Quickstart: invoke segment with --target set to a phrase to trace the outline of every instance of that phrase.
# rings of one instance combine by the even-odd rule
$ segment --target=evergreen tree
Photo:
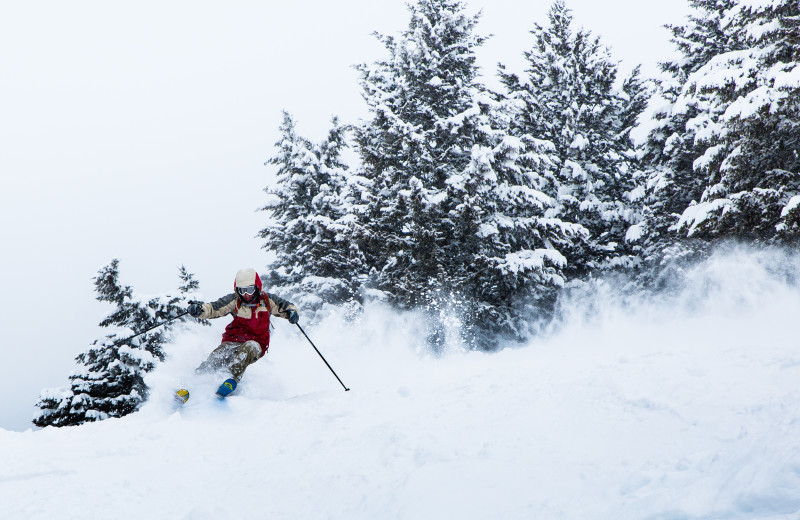
[[[545,215],[556,206],[556,201],[542,192],[548,181],[540,172],[550,170],[551,166],[546,155],[547,145],[528,136],[519,138],[508,135],[508,117],[503,100],[499,100],[493,107],[489,107],[487,122],[480,127],[481,141],[473,147],[471,161],[461,182],[450,182],[450,191],[452,199],[463,201],[453,209],[456,240],[450,244],[460,248],[449,253],[455,257],[462,255],[459,261],[467,278],[466,283],[470,314],[465,324],[471,344],[480,348],[492,348],[502,339],[523,340],[528,336],[532,325],[538,324],[535,315],[547,318],[565,278],[566,257],[559,250],[568,248],[581,239],[586,231],[582,226]]]
[[[181,296],[175,297],[166,296],[143,299],[136,297],[130,287],[119,283],[119,261],[115,259],[100,271],[95,279],[96,299],[116,305],[115,309],[100,323],[101,327],[113,329],[103,338],[94,341],[89,349],[76,357],[77,367],[69,377],[71,384],[68,390],[44,390],[36,404],[40,410],[33,422],[37,426],[67,426],[127,415],[137,410],[148,397],[148,390],[144,380],[144,374],[153,370],[158,362],[165,359],[163,345],[168,341],[173,322],[134,338],[125,339],[184,312],[186,295],[197,288],[197,283],[183,266],[180,271],[182,285],[180,289]]]
[[[624,97],[614,90],[617,68],[598,38],[583,30],[573,33],[571,12],[562,0],[557,0],[548,12],[549,24],[546,28],[536,24],[531,32],[534,38],[534,47],[525,53],[527,64],[526,74],[521,78],[500,66],[500,77],[516,107],[512,131],[518,135],[529,135],[553,143],[549,161],[555,166],[547,191],[558,203],[548,214],[564,221],[582,225],[588,232],[583,240],[565,252],[570,263],[569,273],[581,274],[597,267],[633,264],[632,249],[625,239],[630,226],[637,223],[639,219],[630,202],[634,186],[629,142],[624,137],[634,115],[630,95],[639,103],[642,88],[637,76],[632,76],[626,85],[629,91]]]
[[[694,161],[694,168],[705,180],[705,189],[698,203],[686,208],[677,226],[690,235],[712,238],[733,237],[766,242],[796,239],[799,235],[796,198],[800,192],[800,107],[800,49],[800,3],[788,0],[777,0],[772,2],[739,2],[723,12],[726,32],[742,48],[720,53],[689,77],[683,95],[687,102],[703,102],[716,117],[710,122],[704,122],[703,133],[697,140],[704,146],[703,153]]]
[[[545,182],[540,171],[553,168],[541,151],[552,145],[529,137],[519,138],[509,136],[502,102],[479,84],[474,52],[485,40],[473,32],[479,17],[466,14],[463,3],[451,0],[423,0],[409,6],[410,23],[398,38],[381,36],[390,58],[371,65],[361,65],[362,86],[372,117],[357,129],[357,141],[362,159],[366,206],[359,215],[360,244],[371,273],[371,282],[400,307],[420,307],[429,310],[432,331],[430,342],[440,349],[446,340],[445,324],[453,314],[462,320],[461,329],[469,345],[489,349],[495,344],[497,331],[518,338],[524,335],[517,299],[537,289],[554,287],[563,282],[561,271],[564,259],[556,248],[570,241],[580,230],[544,215],[555,201],[540,191]]]
[[[199,281],[196,280],[193,274],[188,271],[185,266],[182,265],[179,270],[179,277],[181,284],[178,289],[180,294],[187,295],[196,292],[199,288]],[[205,324],[208,324],[207,320],[200,320]]]
[[[359,299],[357,274],[362,262],[359,251],[352,237],[350,210],[352,191],[347,180],[347,167],[342,161],[341,155],[346,146],[347,127],[334,118],[327,138],[319,145],[297,135],[293,118],[285,112],[281,129],[281,139],[275,144],[279,152],[266,163],[278,166],[276,183],[265,190],[272,198],[262,210],[270,212],[273,221],[259,233],[266,241],[263,248],[275,252],[276,256],[267,279],[270,286],[279,287],[292,299],[310,311],[318,310],[323,303],[339,304]]]
[[[671,40],[681,54],[679,59],[662,63],[660,67],[664,75],[657,83],[657,92],[650,101],[643,122],[634,132],[637,136],[638,150],[643,164],[639,183],[646,196],[645,246],[648,251],[647,256],[657,259],[663,249],[670,246],[677,238],[671,230],[684,210],[695,200],[699,200],[707,183],[705,178],[695,170],[695,160],[703,154],[706,148],[706,129],[717,121],[725,106],[714,107],[704,98],[684,95],[687,81],[719,54],[739,50],[741,45],[736,36],[727,29],[726,14],[736,4],[735,0],[689,0],[695,12],[683,26],[668,26],[673,35]]]
[[[461,2],[453,0],[422,0],[408,6],[411,15],[408,27],[398,38],[377,35],[389,53],[389,60],[361,66],[363,95],[371,112],[371,119],[357,129],[357,141],[364,169],[363,174],[368,181],[367,206],[362,216],[362,246],[373,275],[373,283],[387,294],[394,303],[404,307],[425,306],[439,299],[439,288],[445,286],[458,289],[461,272],[444,250],[447,243],[460,245],[453,234],[456,224],[450,212],[460,201],[449,199],[448,182],[464,172],[470,163],[472,147],[475,143],[477,72],[475,50],[485,39],[474,34],[477,17],[467,15]]]

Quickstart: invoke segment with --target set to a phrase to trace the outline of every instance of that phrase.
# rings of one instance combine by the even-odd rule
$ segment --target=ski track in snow
[[[592,306],[578,307],[565,327],[524,347],[491,354],[454,350],[439,358],[420,352],[416,317],[372,307],[358,326],[347,327],[333,320],[307,331],[351,391],[345,392],[296,329],[278,322],[268,356],[249,369],[236,393],[222,402],[213,396],[216,379],[193,377],[192,370],[218,342],[219,327],[188,330],[170,347],[171,358],[149,377],[152,398],[138,414],[79,427],[22,432],[0,431],[0,519],[203,519],[220,518],[309,519],[615,519],[800,518],[800,351],[796,324],[800,309],[800,289],[775,273],[763,255],[734,252],[717,256],[694,272],[680,295],[626,306],[599,290]],[[193,394],[182,409],[172,403],[172,391],[185,382]],[[800,274],[800,261],[783,258],[784,268]]]

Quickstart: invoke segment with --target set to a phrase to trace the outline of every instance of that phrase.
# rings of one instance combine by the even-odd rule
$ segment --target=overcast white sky
[[[0,428],[27,429],[40,388],[65,386],[75,356],[103,332],[96,325],[109,309],[94,300],[92,277],[113,258],[121,259],[121,279],[138,291],[151,294],[174,291],[180,264],[197,274],[206,300],[229,292],[236,269],[250,265],[263,272],[268,257],[255,236],[264,224],[265,214],[254,211],[264,203],[263,188],[271,181],[271,170],[262,163],[272,155],[283,108],[295,115],[301,134],[321,140],[333,114],[350,123],[366,115],[352,65],[381,58],[383,49],[370,33],[396,34],[409,20],[402,0],[276,1],[151,1],[124,2],[47,0],[34,2],[4,2],[0,15],[0,303]],[[664,23],[680,23],[689,11],[686,0],[570,0],[576,23],[602,36],[625,72],[641,62],[646,72],[656,73],[656,62],[673,55]],[[479,33],[494,35],[478,54],[486,75],[493,76],[498,60],[515,69],[532,43],[528,32],[534,22],[545,24],[550,1],[474,0],[467,2],[471,11],[483,10]]]

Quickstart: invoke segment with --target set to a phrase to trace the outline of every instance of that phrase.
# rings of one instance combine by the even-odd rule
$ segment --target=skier
[[[246,368],[267,353],[270,337],[270,315],[278,316],[286,319],[292,324],[297,324],[299,320],[298,307],[275,295],[262,291],[262,280],[253,268],[239,270],[236,275],[233,293],[225,296],[212,303],[191,302],[187,310],[194,318],[209,319],[218,318],[229,314],[233,316],[233,321],[227,325],[220,344],[197,369],[199,373],[226,370],[232,377],[228,379],[219,387],[217,394],[224,398],[236,388]],[[177,391],[176,397],[180,403],[188,400],[189,394],[187,390],[183,389]]]

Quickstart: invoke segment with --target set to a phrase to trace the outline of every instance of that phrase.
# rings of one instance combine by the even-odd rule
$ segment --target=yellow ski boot
[[[183,404],[188,400],[190,395],[188,390],[184,389],[180,389],[176,392],[175,397],[175,399],[178,403]]]

